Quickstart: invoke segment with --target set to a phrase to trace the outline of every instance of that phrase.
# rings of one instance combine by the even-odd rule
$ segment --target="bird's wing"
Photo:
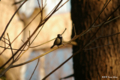
[[[56,45],[58,45],[60,43],[60,39],[58,38],[57,37],[54,43]]]

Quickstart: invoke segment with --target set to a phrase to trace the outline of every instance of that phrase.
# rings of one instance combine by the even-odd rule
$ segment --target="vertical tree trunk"
[[[120,53],[120,47],[119,43],[120,39],[120,35],[115,33],[120,33],[120,19],[117,19],[101,27],[100,29],[94,37],[89,41],[93,41],[95,39],[97,40],[93,42],[93,43],[86,47],[78,54],[73,58],[73,64],[74,74],[75,80],[120,80]],[[94,21],[95,20],[102,9],[106,1],[107,0],[71,0],[71,14],[72,20],[75,25],[75,27],[77,34],[79,34],[83,31],[89,28],[90,26]],[[107,7],[100,16],[98,20],[96,21],[94,25],[97,25],[103,22],[120,4],[120,0],[112,0],[108,5]],[[78,46],[73,46],[73,53],[74,53],[83,47],[93,34],[97,31],[98,27],[92,30],[85,35],[76,40],[76,41],[78,44]],[[119,15],[120,13],[120,8],[110,17],[113,18]],[[115,34],[117,35],[112,36],[108,36],[109,35],[113,35],[111,34]],[[74,36],[74,32],[73,30],[72,37]],[[108,37],[103,37],[104,35]],[[100,37],[101,37],[103,38],[97,38]],[[103,46],[106,45],[108,46]],[[110,45],[111,44],[113,45]]]

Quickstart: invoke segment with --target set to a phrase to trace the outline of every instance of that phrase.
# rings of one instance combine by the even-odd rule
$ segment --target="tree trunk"
[[[88,46],[86,47],[79,53],[74,57],[73,58],[73,64],[74,74],[75,80],[120,80],[120,58],[120,51],[119,47],[120,47],[119,43],[120,39],[120,35],[118,34],[120,31],[120,19],[117,19],[101,27],[99,31],[98,32],[97,30],[99,27],[93,29],[83,36],[76,40],[76,41],[78,44],[77,46],[73,46],[73,53],[74,53],[80,49],[82,49],[85,44],[86,44],[88,40],[93,41],[95,39],[97,40],[95,41]],[[102,9],[106,1],[107,0],[71,0],[71,14],[72,20],[75,25],[76,33],[79,34],[90,27],[90,26],[95,20]],[[94,25],[97,25],[101,23],[105,20],[106,20],[109,15],[120,5],[120,0],[112,0],[105,9],[97,20]],[[120,7],[119,9],[109,18],[113,18],[119,15],[120,11]],[[97,31],[97,34],[90,40],[90,37]],[[72,38],[74,35],[74,30],[72,33]],[[111,34],[116,34],[114,36]],[[112,35],[112,36],[108,36],[108,35]],[[108,37],[103,37],[106,36]],[[100,37],[102,38],[97,38]],[[107,46],[104,46],[105,45]]]

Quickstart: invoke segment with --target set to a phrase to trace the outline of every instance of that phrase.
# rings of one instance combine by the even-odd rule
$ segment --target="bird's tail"
[[[51,46],[51,48],[55,47],[53,46],[55,45]]]

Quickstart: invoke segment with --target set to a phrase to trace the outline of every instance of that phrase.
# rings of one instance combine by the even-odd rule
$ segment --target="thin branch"
[[[29,39],[29,44],[28,44],[30,47],[30,41]],[[29,32],[29,38],[30,36],[30,30]]]
[[[107,20],[116,10],[120,7],[120,5],[107,17],[107,18],[96,31],[92,36],[93,37],[90,37],[85,45],[85,47],[89,45],[88,44],[90,43],[90,41],[97,33]]]
[[[1,46],[0,47],[1,48],[8,49],[12,49],[10,48],[8,48]],[[18,49],[11,48],[13,49],[11,50],[18,50]],[[21,51],[26,51],[24,50],[19,50]]]
[[[72,25],[74,30],[75,37],[77,35],[76,32],[75,26],[73,22],[72,21]]]
[[[44,23],[42,26],[35,37],[31,42],[31,44],[32,44],[39,34],[43,28],[44,27]]]
[[[11,50],[12,56],[13,56],[13,50],[11,44],[9,36],[9,34],[7,33],[9,44]],[[13,58],[13,62],[14,60],[14,56]]]
[[[84,36],[83,35],[85,34],[91,30],[94,25],[94,24],[98,18],[99,18],[101,14],[110,2],[112,0],[109,0],[109,3],[108,0],[106,0],[106,1],[101,11],[98,15],[94,22],[93,22],[91,26],[90,24],[90,27],[78,35]],[[105,21],[100,25],[102,26],[106,21]],[[107,4],[107,2],[108,2],[108,3]]]
[[[107,46],[111,45],[120,44],[118,43],[113,43],[115,44],[110,44],[99,46],[94,47],[86,49],[82,49],[84,50],[88,50],[97,49],[98,48]]]
[[[3,37],[5,44],[4,42],[4,46],[6,49],[6,45],[5,42],[6,44],[6,39],[4,38]],[[5,36],[6,35],[2,36],[5,37]]]
[[[15,15],[22,6],[26,1],[27,0],[25,0],[15,12],[7,24],[4,30],[4,31],[1,36],[0,39],[1,40],[6,31],[8,27]]]
[[[22,4],[21,3],[25,0],[21,0],[17,2],[14,2],[12,5]],[[26,0],[26,1],[27,1],[28,0]]]
[[[86,46],[90,41],[93,37],[95,34],[96,36],[96,34],[103,24],[104,24],[111,15],[118,9],[120,5],[110,14],[110,16],[108,16],[104,23],[99,27],[99,29],[97,29],[97,30],[93,35],[82,48],[75,53],[67,59],[61,64],[51,72],[42,79],[43,80],[44,80],[48,77],[58,69],[62,66],[73,57],[83,50],[85,48],[83,47],[87,47]],[[91,26],[92,26],[92,25],[91,24]]]
[[[15,12],[11,18],[6,26],[6,27],[0,38],[0,40],[1,40],[6,31],[8,27],[15,15],[18,11],[23,5],[27,0],[25,0],[19,7]],[[1,55],[6,49],[4,49],[0,54]],[[11,45],[13,43],[12,41]],[[8,48],[8,47],[7,46],[7,48]]]
[[[2,77],[11,67],[13,63],[13,61],[5,70],[0,73],[0,77]]]
[[[3,42],[8,45],[10,44],[6,42],[7,41],[1,40]]]
[[[16,58],[15,61],[18,61],[21,57],[28,49],[27,48],[22,54],[22,50],[21,50],[19,54]],[[23,49],[25,49],[25,48],[27,44],[22,48]]]
[[[65,28],[65,29],[61,35],[63,35],[67,28]]]
[[[54,13],[58,10],[59,10],[59,6],[62,2],[64,0],[60,0],[60,2],[52,9],[50,13],[46,16],[48,18],[45,18],[45,21],[49,19],[52,15]],[[64,3],[63,2],[63,4],[64,4]]]
[[[30,47],[31,48],[39,47],[40,46],[52,41],[53,40],[57,38],[58,37],[54,38],[44,43],[34,46]],[[67,28],[65,28],[65,29],[61,34],[61,35],[65,33],[63,32],[65,32]],[[39,33],[39,32],[38,31],[38,33]]]
[[[8,40],[9,39],[5,38],[5,34],[2,38],[8,41]]]
[[[59,8],[55,10],[57,11],[66,4],[69,0],[68,0],[65,2],[60,6],[59,7]]]
[[[106,0],[106,1],[101,11],[98,15],[96,19],[95,19],[93,23],[89,28],[90,29],[94,24],[100,16],[104,10],[110,2],[112,0],[107,1],[109,0]]]
[[[41,12],[40,20],[39,24],[42,23],[43,15],[43,2],[41,0],[41,7],[39,1],[40,0],[37,0],[39,7],[39,8]]]
[[[86,47],[97,40],[101,38],[105,38],[113,36],[120,34],[120,32],[117,33],[105,36],[98,37],[93,40],[86,45]],[[104,46],[104,45],[103,44],[103,46]]]
[[[119,18],[120,18],[120,15],[116,17],[112,19],[111,19],[104,23],[104,25],[105,25]],[[95,26],[93,24],[92,28],[99,27],[103,24],[103,22]]]
[[[40,55],[28,61],[15,65],[12,66],[11,68],[12,68],[24,65],[25,64],[29,63],[39,58],[44,56],[53,51],[58,49],[59,48],[63,47],[64,45],[63,44],[58,47],[56,47],[48,51],[47,52]],[[64,44],[66,44],[70,43],[68,42],[66,43]]]
[[[29,80],[31,80],[32,77],[39,63],[39,57],[35,68],[34,69],[34,70]]]
[[[21,34],[31,23],[41,12],[42,11],[38,12],[38,14],[29,22],[26,26],[18,35],[11,43],[12,44]],[[6,50],[6,49],[4,50],[0,53],[0,55]],[[9,47],[8,45],[7,49],[8,47]]]
[[[57,38],[58,37],[54,38],[46,42],[35,46],[31,46],[30,48],[33,48],[38,47],[47,43],[52,41]]]
[[[53,49],[37,57],[23,63],[16,65],[11,66],[13,67],[22,66],[23,65],[31,62],[43,56],[44,56],[49,53],[57,49],[56,47],[55,49]],[[59,46],[59,48],[65,45],[65,44],[69,44],[72,40],[67,42],[63,45]],[[42,45],[47,43],[55,39],[56,38],[53,39],[42,44]],[[28,50],[27,48],[27,50],[23,52],[23,54]],[[65,31],[66,30],[62,31],[65,32]],[[30,48],[32,47],[27,47]],[[20,55],[20,57],[21,57],[21,56]]]
[[[8,62],[10,62],[14,55],[15,56],[22,48],[23,47],[28,43],[28,42],[31,38],[37,31],[44,23],[45,25],[45,23],[56,11],[56,10],[60,4],[62,2],[60,1],[57,6],[56,6],[54,11],[51,13],[49,17],[44,20],[44,22],[43,22],[37,26],[37,27],[31,35],[21,47],[15,52],[13,56],[9,58],[9,60],[0,67],[0,69],[5,66]]]

